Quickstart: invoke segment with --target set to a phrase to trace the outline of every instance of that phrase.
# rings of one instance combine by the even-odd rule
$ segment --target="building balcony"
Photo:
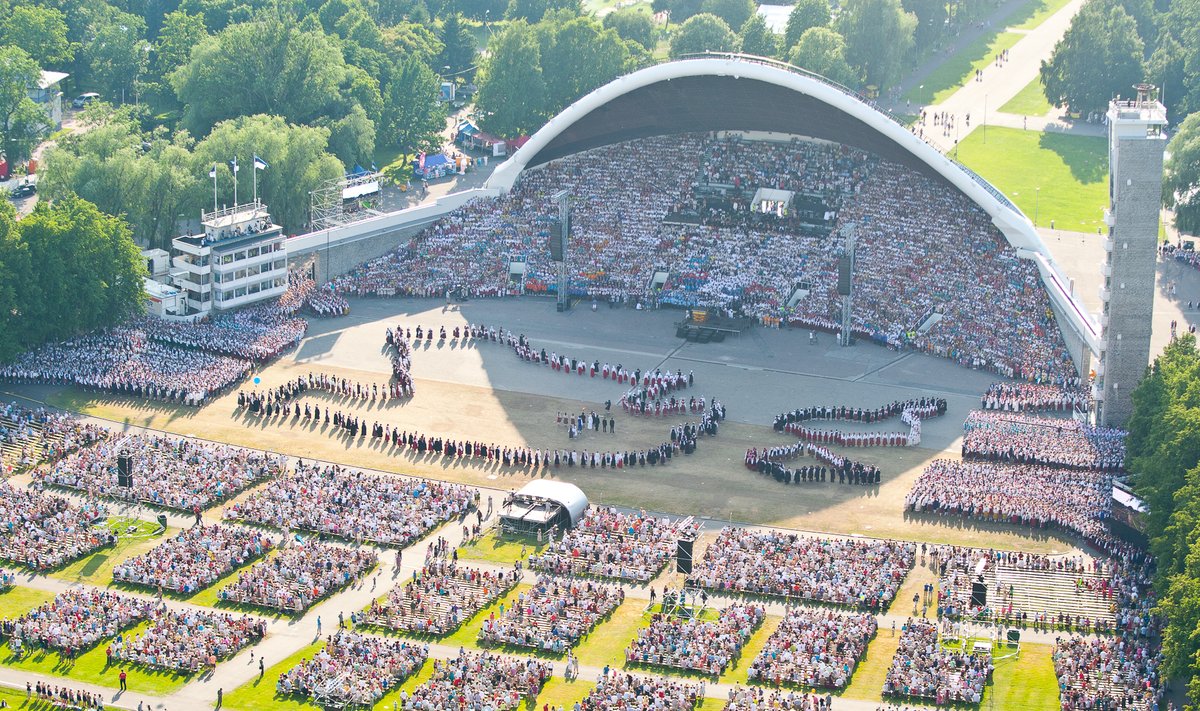
[[[1111,291],[1108,287],[1101,286],[1099,289],[1099,294],[1101,301],[1106,303],[1110,301],[1111,295]]]
[[[1107,312],[1103,312],[1100,317],[1100,324],[1103,329],[1107,330],[1110,325],[1111,321],[1111,314]]]
[[[1104,222],[1110,228],[1114,226],[1115,222],[1115,213],[1109,208],[1105,208],[1103,216]]]
[[[1106,253],[1110,253],[1114,250],[1115,242],[1113,238],[1109,235],[1104,235],[1103,242],[1103,247]]]
[[[1101,263],[1101,272],[1102,276],[1107,277],[1111,277],[1113,272],[1113,266],[1111,261],[1106,261]]]

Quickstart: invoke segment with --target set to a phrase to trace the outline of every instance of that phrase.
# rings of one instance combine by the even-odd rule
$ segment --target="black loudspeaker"
[[[168,520],[166,514],[157,514],[157,521],[160,527],[165,530],[167,526]]]
[[[559,312],[564,312],[566,309],[566,304],[562,302],[558,302],[557,304],[556,302],[556,311]]]
[[[1007,642],[1011,644],[1016,644],[1020,642],[1021,634],[1020,630],[1016,629],[1008,629],[1007,632]]]
[[[986,607],[987,603],[987,588],[986,584],[977,582],[972,583],[971,600],[972,607]]]
[[[676,560],[676,571],[689,576],[692,571],[692,560],[694,541],[690,539],[682,539],[677,541]]]
[[[563,238],[563,226],[560,220],[554,218],[549,225],[549,229],[548,244],[552,261],[559,262],[563,262],[563,245],[565,241]]]
[[[132,459],[127,456],[119,456],[117,460],[118,478],[118,486],[128,488],[133,486]]]
[[[851,292],[851,276],[850,259],[848,255],[841,255],[838,260],[838,285],[837,289],[840,296],[848,296]]]

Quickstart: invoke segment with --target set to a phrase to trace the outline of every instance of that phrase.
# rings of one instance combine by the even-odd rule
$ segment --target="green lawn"
[[[1032,644],[1022,644],[1018,658],[996,660],[992,686],[986,688],[983,703],[984,708],[1015,709],[1026,711],[1056,711],[1060,708],[1058,686],[1053,666],[1052,655],[1053,649],[1050,645]],[[1006,647],[997,647],[993,653],[994,659],[1010,653]]]
[[[1024,7],[1018,12],[1008,18],[1009,29],[1032,30],[1039,26],[1047,19],[1067,5],[1070,0],[1039,0],[1039,1]]]
[[[986,131],[986,144],[983,129],[974,130],[958,146],[958,159],[981,175],[1006,195],[1041,226],[1049,226],[1053,220],[1056,229],[1093,232],[1102,225],[1103,209],[1107,204],[1107,163],[1106,140],[1101,138],[990,127]]]
[[[54,595],[48,592],[32,588],[24,587],[18,585],[12,587],[0,594],[0,617],[7,618],[16,618],[37,607],[52,600]]]
[[[177,529],[168,528],[165,533],[156,533],[158,528],[157,524],[136,519],[112,518],[104,526],[119,533],[118,543],[114,546],[105,548],[50,573],[51,576],[70,582],[105,587],[112,583],[112,570],[120,563],[134,556],[143,554],[163,541],[165,536],[172,536],[178,533]],[[132,533],[127,532],[128,526],[135,526],[136,530]]]
[[[764,622],[743,647],[735,664],[727,669],[721,676],[719,682],[725,684],[748,684],[747,672],[753,661],[766,645],[770,637],[778,628],[784,618],[768,615]]]
[[[988,70],[992,65],[993,59],[1000,51],[1010,48],[1023,38],[1023,34],[1011,32],[998,32],[982,35],[946,59],[917,86],[913,88],[903,97],[917,106],[941,103],[969,81],[974,81],[974,70],[981,69]]]
[[[1034,79],[1009,101],[999,108],[999,112],[1018,115],[1040,117],[1050,112],[1053,107],[1045,96],[1042,83],[1040,77]]]
[[[155,695],[166,695],[181,687],[191,677],[180,674],[119,662],[109,665],[105,652],[108,643],[102,641],[90,650],[76,656],[73,660],[64,658],[56,652],[39,650],[18,659],[6,646],[0,654],[0,663],[8,667],[63,677],[83,683],[90,683],[112,688],[119,688],[119,673],[122,668],[127,672],[128,690]],[[125,632],[128,637],[143,631],[149,623],[145,622]]]
[[[873,701],[881,701],[883,684],[898,646],[901,633],[898,629],[893,637],[891,628],[879,630],[875,638],[868,646],[867,651],[842,695],[848,698]]]
[[[223,708],[235,711],[259,711],[266,708],[275,711],[303,711],[324,709],[321,705],[312,703],[298,695],[286,696],[276,695],[276,684],[281,674],[293,668],[303,659],[309,659],[325,645],[323,641],[312,644],[297,651],[282,661],[267,668],[261,679],[257,678],[224,695]],[[417,673],[383,696],[374,706],[374,711],[390,711],[401,690],[412,691],[432,676],[433,665],[428,661]]]
[[[625,602],[616,609],[602,627],[583,639],[577,647],[575,653],[582,665],[602,667],[606,664],[618,666],[623,665],[624,651],[636,636],[638,631],[646,622],[644,615],[645,601],[626,598]]]
[[[506,565],[512,565],[515,561],[527,559],[529,555],[540,551],[544,545],[539,546],[535,539],[506,538],[502,540],[492,532],[458,549],[458,557]]]

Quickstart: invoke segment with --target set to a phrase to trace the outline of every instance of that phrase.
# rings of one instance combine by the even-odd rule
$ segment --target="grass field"
[[[94,553],[50,573],[51,576],[70,582],[104,587],[112,583],[112,570],[120,563],[132,557],[143,554],[163,541],[165,537],[176,535],[177,530],[168,528],[165,533],[156,533],[158,528],[157,524],[136,519],[112,518],[105,526],[111,530],[115,531],[120,535],[117,544]],[[130,526],[136,527],[132,533],[128,530]]]
[[[947,58],[918,85],[905,94],[904,98],[916,105],[940,104],[968,81],[973,80],[975,70],[989,68],[996,54],[1015,45],[1025,35],[1012,32],[999,32],[991,34],[984,34]]]
[[[1106,144],[1104,138],[1076,136],[991,127],[985,133],[982,129],[975,130],[958,145],[958,159],[992,183],[1040,226],[1049,226],[1053,220],[1055,229],[1093,233],[1102,223],[1102,209],[1107,203],[1107,167]]]
[[[494,532],[490,532],[477,540],[459,548],[458,553],[460,558],[484,561],[497,564],[512,565],[515,561],[527,559],[529,555],[539,552],[544,545],[539,545],[533,537],[526,540],[516,539],[501,539]]]
[[[55,596],[49,592],[17,585],[0,594],[0,608],[3,612],[3,617],[16,618],[39,606],[52,600]]]
[[[1043,86],[1040,78],[1035,78],[1016,95],[999,109],[1000,112],[1018,115],[1040,117],[1050,112],[1053,107],[1045,96]]]

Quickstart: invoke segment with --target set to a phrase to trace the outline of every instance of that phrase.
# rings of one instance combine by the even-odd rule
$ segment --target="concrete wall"
[[[363,263],[388,253],[420,230],[473,199],[498,195],[498,190],[474,189],[445,196],[431,203],[379,216],[344,226],[297,236],[287,240],[289,267],[299,267],[313,262],[315,266],[315,280],[321,283],[345,273]]]

